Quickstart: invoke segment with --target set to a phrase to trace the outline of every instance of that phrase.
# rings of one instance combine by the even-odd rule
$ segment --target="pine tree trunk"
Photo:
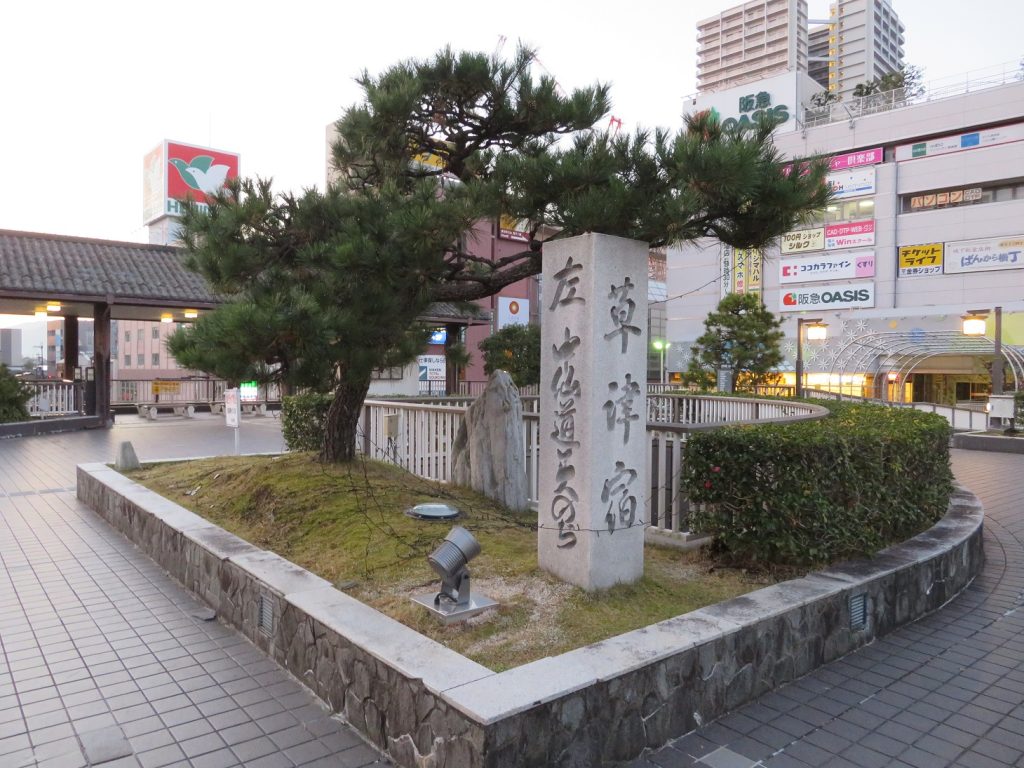
[[[328,411],[325,427],[324,445],[321,455],[321,461],[339,463],[352,461],[355,457],[356,435],[363,404],[369,388],[369,379],[354,385],[343,380],[336,389],[333,401]]]

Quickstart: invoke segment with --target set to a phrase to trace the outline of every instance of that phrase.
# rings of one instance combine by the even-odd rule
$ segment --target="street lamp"
[[[795,393],[797,397],[803,397],[804,391],[803,374],[803,345],[804,329],[806,328],[808,340],[823,340],[827,338],[827,324],[823,323],[821,319],[797,318],[797,344]]]
[[[994,357],[992,369],[991,395],[1003,395],[1004,365],[1002,350],[1002,307],[997,305],[994,309]],[[969,336],[981,336],[985,334],[988,309],[983,310],[970,310],[967,315],[962,316],[962,332]]]
[[[659,352],[660,366],[660,371],[659,380],[662,385],[666,385],[665,355],[667,350],[671,345],[671,343],[660,339],[657,339],[652,342],[652,346]]]

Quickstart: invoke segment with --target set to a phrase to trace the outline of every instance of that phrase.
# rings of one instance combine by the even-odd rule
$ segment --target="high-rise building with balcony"
[[[807,39],[808,21],[806,0],[752,0],[698,22],[698,88],[700,92],[721,90],[788,71],[807,69],[808,43]]]
[[[857,85],[900,69],[903,65],[904,27],[888,0],[833,0],[827,22],[810,30],[806,0],[752,0],[698,22],[698,92],[719,91],[786,72],[801,71],[842,99],[850,97]]]
[[[903,52],[905,26],[900,21],[889,0],[837,0],[830,5],[829,22],[827,26],[828,90],[843,100],[849,98],[858,85],[899,70],[904,65]],[[815,41],[821,33],[815,30]]]

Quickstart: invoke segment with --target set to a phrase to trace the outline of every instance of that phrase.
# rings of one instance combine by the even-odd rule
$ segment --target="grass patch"
[[[563,652],[739,595],[797,574],[752,574],[719,567],[701,551],[686,553],[648,546],[645,553],[645,576],[640,583],[591,594],[561,582],[537,568],[535,513],[514,513],[469,490],[425,481],[390,465],[368,461],[339,466],[321,465],[312,454],[297,453],[274,457],[224,457],[172,464],[151,465],[130,474],[133,479],[260,547],[271,550],[332,582],[335,586],[422,633],[496,671]],[[463,516],[456,522],[470,530],[482,545],[482,553],[471,565],[474,589],[500,601],[501,607],[460,625],[443,627],[409,599],[412,595],[436,589],[437,580],[424,558],[446,535],[452,524],[416,520],[403,513],[414,504],[441,500],[458,508]]]

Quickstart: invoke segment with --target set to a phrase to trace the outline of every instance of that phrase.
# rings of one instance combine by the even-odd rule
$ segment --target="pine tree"
[[[322,457],[330,462],[351,459],[358,415],[374,368],[402,364],[422,349],[426,333],[416,326],[416,318],[433,301],[468,301],[492,295],[505,286],[540,272],[543,243],[591,231],[634,238],[657,246],[711,236],[737,248],[766,245],[827,202],[824,161],[799,161],[806,172],[791,174],[770,139],[771,124],[726,130],[710,112],[689,116],[678,133],[661,130],[612,135],[595,128],[610,109],[609,88],[601,84],[563,94],[551,76],[532,76],[533,51],[521,47],[511,59],[443,50],[430,60],[402,62],[376,77],[362,74],[363,103],[350,107],[340,119],[332,152],[339,179],[323,192],[275,195],[266,181],[237,181],[203,213],[191,207],[183,218],[184,245],[192,263],[229,302],[173,337],[168,346],[184,365],[230,378],[275,379],[334,392]],[[470,252],[464,235],[474,223],[500,215],[529,223],[529,240],[521,252],[493,261]]]
[[[704,384],[714,381],[716,372],[724,367],[732,370],[732,390],[740,382],[752,388],[767,381],[783,359],[780,347],[784,334],[780,329],[782,321],[762,305],[759,295],[751,294],[729,294],[721,300],[716,310],[710,313],[704,322],[705,330],[691,349],[691,358],[687,375],[689,380]]]

